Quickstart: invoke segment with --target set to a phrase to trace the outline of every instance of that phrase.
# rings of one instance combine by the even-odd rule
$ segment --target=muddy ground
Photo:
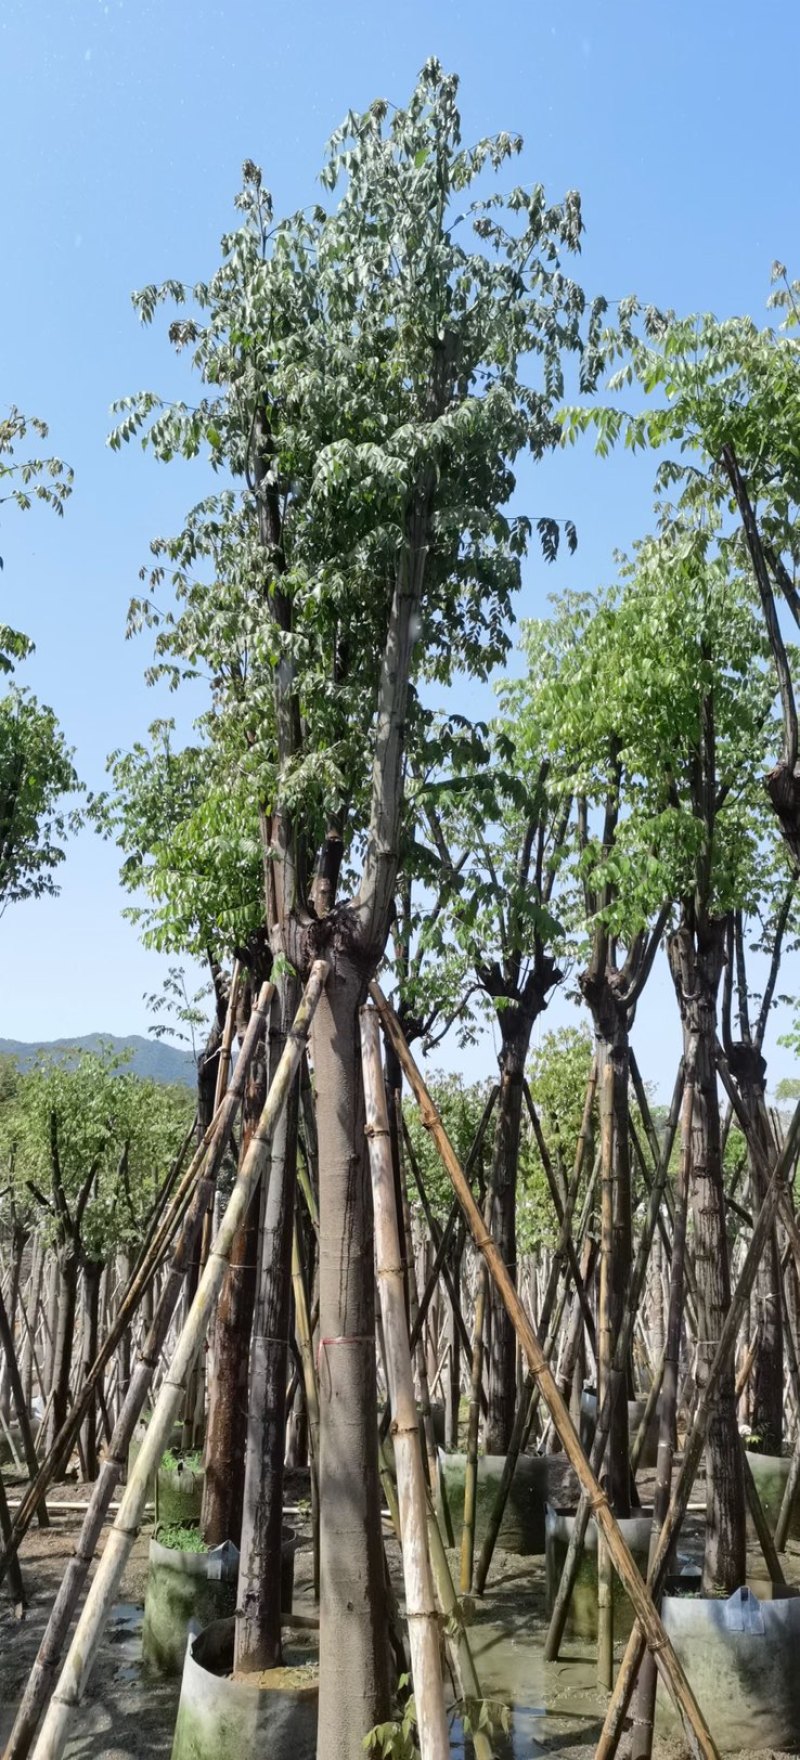
[[[586,1647],[566,1643],[559,1662],[548,1665],[542,1661],[542,1644],[546,1623],[544,1561],[497,1553],[485,1597],[475,1607],[471,1637],[484,1694],[513,1705],[513,1734],[495,1743],[498,1760],[518,1760],[539,1754],[564,1756],[564,1760],[591,1760],[602,1722],[606,1697],[595,1685],[595,1659]],[[77,1760],[169,1760],[180,1682],[156,1682],[141,1673],[140,1637],[151,1527],[147,1524],[136,1543],[123,1580],[121,1596],[100,1651],[91,1685],[67,1753]],[[16,1621],[5,1586],[0,1592],[0,1743],[5,1740],[56,1591],[79,1529],[78,1513],[54,1513],[51,1530],[31,1529],[21,1553],[28,1604],[24,1620]],[[288,1517],[297,1526],[303,1545],[296,1562],[295,1609],[312,1611],[308,1519],[303,1510]],[[702,1539],[702,1516],[690,1516],[681,1551],[699,1555]],[[53,1503],[84,1501],[87,1489],[73,1481],[54,1488]],[[656,1760],[677,1760],[684,1750],[681,1741],[661,1738],[656,1742]],[[402,1591],[399,1553],[391,1540],[388,1549],[398,1592]],[[789,1551],[787,1575],[800,1584],[800,1553]],[[452,1755],[469,1756],[471,1749],[455,1733]],[[648,1492],[647,1476],[639,1478],[643,1500]],[[748,1750],[748,1760],[767,1760]],[[20,1495],[9,1483],[9,1498]]]

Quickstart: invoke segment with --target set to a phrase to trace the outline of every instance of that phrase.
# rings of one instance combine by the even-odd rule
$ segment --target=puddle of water
[[[122,1603],[114,1606],[107,1631],[107,1641],[113,1645],[120,1660],[120,1666],[115,1670],[114,1681],[122,1684],[136,1683],[141,1677],[141,1636],[144,1609],[140,1604]]]
[[[470,1641],[481,1686],[486,1697],[511,1706],[510,1732],[492,1736],[492,1744],[497,1760],[531,1760],[532,1756],[556,1749],[563,1743],[594,1745],[602,1717],[603,1702],[597,1686],[595,1658],[584,1651],[580,1656],[566,1654],[554,1665],[543,1662],[541,1630],[532,1636],[527,1619],[517,1627],[478,1624],[470,1629]],[[473,1760],[473,1745],[460,1728],[454,1731],[451,1755],[459,1760]]]

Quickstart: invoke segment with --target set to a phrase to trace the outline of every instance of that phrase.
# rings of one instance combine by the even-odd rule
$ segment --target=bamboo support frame
[[[705,1385],[696,1403],[691,1432],[686,1442],[682,1462],[656,1552],[648,1573],[648,1584],[656,1601],[663,1590],[671,1552],[687,1507],[703,1447],[706,1429],[719,1379],[730,1360],[756,1273],[786,1186],[787,1175],[794,1167],[800,1147],[800,1108],[798,1104],[754,1224],[751,1239]],[[618,1743],[646,1642],[637,1617],[618,1673],[596,1753],[596,1760],[611,1760]]]
[[[232,1131],[236,1108],[242,1096],[251,1061],[264,1029],[274,986],[265,984],[253,1009],[219,1126],[176,1243],[169,1275],[162,1289],[149,1331],[141,1347],[102,1467],[88,1504],[81,1531],[60,1586],[27,1683],[2,1760],[26,1760],[56,1670],[71,1620],[92,1561],[113,1495],[126,1463],[130,1441],[152,1384],[155,1368],[160,1358],[179,1299],[187,1269],[214,1192],[216,1177]]]
[[[164,1252],[180,1219],[182,1206],[174,1200],[170,1210],[170,1227],[165,1223],[147,1254],[140,1257],[139,1263],[128,1284],[113,1325],[108,1331],[95,1360],[86,1375],[65,1419],[27,1492],[0,1556],[0,1583],[8,1566],[10,1557],[18,1548],[65,1452],[77,1438],[80,1446],[80,1426],[109,1360],[130,1324],[137,1307],[151,1283]],[[195,1181],[220,1121],[215,1117],[181,1184],[185,1199]],[[187,1150],[190,1136],[186,1137],[176,1160],[178,1167]],[[48,1405],[53,1406],[53,1388],[48,1396]]]
[[[157,1467],[185,1393],[187,1381],[221,1288],[233,1242],[269,1160],[270,1144],[292,1085],[328,971],[325,961],[316,960],[251,1142],[237,1177],[162,1386],[147,1431],[90,1588],[33,1753],[35,1760],[59,1760],[67,1741],[75,1712],[82,1700],[120,1580],[138,1532],[151,1475]]]
[[[485,1259],[547,1405],[566,1454],[576,1472],[609,1547],[613,1564],[630,1598],[656,1658],[658,1668],[678,1708],[692,1754],[718,1760],[718,1751],[683,1669],[665,1631],[652,1598],[637,1569],[602,1488],[588,1464],[566,1406],[496,1244],[487,1233],[458,1160],[395,1017],[376,982],[369,988],[419,1105],[424,1126],[430,1130],[468,1222],[475,1243]]]

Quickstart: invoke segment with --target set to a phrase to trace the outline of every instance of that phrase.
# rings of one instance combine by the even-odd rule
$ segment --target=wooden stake
[[[439,1647],[439,1632],[427,1538],[427,1505],[405,1305],[403,1260],[395,1196],[390,1133],[382,1068],[379,1018],[374,1008],[360,1010],[363,1083],[375,1223],[375,1256],[386,1356],[397,1484],[412,1677],[421,1760],[449,1760],[450,1745],[444,1702]]]

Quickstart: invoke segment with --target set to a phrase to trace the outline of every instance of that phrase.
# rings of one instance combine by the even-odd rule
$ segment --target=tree
[[[492,1173],[492,1230],[513,1276],[516,1268],[517,1175],[524,1108],[523,1081],[533,1028],[562,976],[556,953],[564,937],[555,913],[554,888],[571,809],[570,791],[549,788],[549,760],[511,714],[505,713],[493,723],[469,767],[459,764],[455,774],[430,779],[419,788],[419,799],[440,864],[439,885],[443,890],[445,911],[420,926],[420,943],[435,947],[446,969],[448,937],[453,938],[494,1014],[500,1038],[498,1103],[495,1116]],[[484,1439],[488,1453],[506,1453],[513,1428],[517,1393],[515,1333],[500,1299],[491,1291],[488,1362],[488,1408]]]
[[[717,1005],[730,912],[755,909],[763,885],[763,852],[770,836],[758,780],[776,730],[771,715],[775,687],[749,581],[734,569],[729,548],[712,514],[703,523],[665,518],[662,533],[641,543],[623,572],[621,588],[602,608],[606,664],[596,677],[596,705],[615,735],[625,785],[613,849],[598,847],[592,861],[600,883],[607,864],[615,884],[602,909],[608,934],[632,937],[667,900],[667,953],[683,1028],[685,1072],[692,1091],[690,1202],[692,1207],[700,1335],[697,1374],[701,1387],[731,1299],[716,1066]],[[745,1535],[743,1490],[732,1372],[723,1380],[709,1428],[704,1588],[729,1592],[743,1580]]]
[[[62,840],[79,823],[77,812],[68,813],[59,805],[63,797],[79,789],[69,750],[53,713],[25,690],[12,686],[0,700],[0,914],[13,902],[58,891],[52,874],[63,858]],[[47,437],[47,425],[12,408],[0,420],[0,506],[8,502],[26,511],[37,498],[61,515],[72,488],[72,471],[59,459],[17,455],[31,428],[41,438]],[[8,674],[34,651],[31,638],[0,622],[0,673]]]
[[[116,1056],[78,1051],[72,1059],[42,1059],[20,1079],[11,1098],[0,1113],[0,1151],[12,1163],[15,1200],[30,1229],[37,1217],[55,1257],[59,1282],[55,1335],[51,1343],[52,1435],[57,1433],[67,1414],[79,1288],[83,1281],[81,1362],[84,1370],[97,1354],[100,1281],[103,1268],[120,1245],[138,1246],[156,1204],[165,1165],[173,1158],[186,1131],[191,1101],[184,1087],[172,1088],[132,1076]],[[86,1456],[89,1478],[97,1475],[96,1415],[93,1408],[86,1427]]]
[[[661,490],[681,486],[681,502],[687,509],[712,502],[720,512],[732,513],[739,519],[740,551],[752,570],[775,668],[784,726],[783,752],[763,780],[794,862],[800,862],[800,772],[798,768],[798,728],[792,658],[787,652],[777,609],[782,599],[800,625],[797,572],[800,561],[800,457],[796,443],[800,413],[800,341],[791,333],[800,323],[800,283],[790,283],[783,264],[773,264],[770,305],[786,313],[781,328],[758,327],[750,317],[717,318],[709,313],[684,317],[647,313],[643,337],[635,331],[636,302],[624,302],[616,334],[603,337],[604,345],[624,355],[623,365],[609,384],[618,391],[637,379],[648,395],[644,408],[632,414],[618,407],[584,407],[564,413],[565,434],[571,438],[588,427],[596,429],[598,450],[603,453],[622,436],[631,449],[645,445],[659,449],[678,445],[683,458],[665,457],[657,478]]]
[[[80,789],[71,755],[52,710],[40,704],[32,694],[12,686],[0,700],[0,916],[9,905],[29,898],[55,894],[59,890],[54,875],[64,858],[63,839],[79,824],[79,813],[62,806],[63,798]]]
[[[145,430],[159,457],[197,453],[205,442],[236,485],[194,511],[181,538],[159,546],[156,576],[171,559],[181,610],[156,636],[164,666],[204,657],[220,712],[219,776],[232,776],[247,758],[261,825],[267,925],[280,979],[275,1047],[289,1023],[298,980],[321,953],[331,970],[312,1034],[320,1159],[320,1278],[322,1466],[322,1576],[320,1753],[359,1754],[364,1733],[385,1714],[387,1688],[376,1461],[372,1243],[358,1055],[358,1010],[384,949],[394,904],[406,760],[426,731],[416,681],[448,682],[458,668],[483,676],[505,653],[513,592],[532,527],[507,512],[516,454],[528,447],[537,458],[555,442],[564,352],[582,350],[585,300],[560,268],[560,253],[578,248],[581,225],[578,198],[548,208],[540,186],[472,203],[469,188],[482,171],[502,168],[521,144],[508,134],[462,149],[455,81],[430,62],[404,111],[378,102],[335,135],[322,183],[339,201],[276,224],[256,166],[245,166],[244,223],[225,243],[223,265],[208,284],[146,289],[138,303],[150,319],[161,297],[193,304],[171,327],[175,343],[189,345],[206,390],[192,410],[143,397],[126,405],[115,444]],[[272,1313],[270,1351],[259,1369],[268,1395],[263,1421],[272,1440],[281,1433],[295,1124],[290,1108],[275,1153],[262,1232],[273,1259],[261,1262],[261,1301]],[[279,1579],[281,1468],[273,1448],[252,1460],[264,1488],[259,1584],[246,1575],[261,1655],[279,1653],[279,1612],[263,1588]],[[222,538],[228,552],[224,580],[204,585],[192,575],[194,561]],[[230,662],[245,632],[249,648],[246,674]],[[522,378],[532,361],[541,367],[536,385]],[[344,863],[348,896],[336,898]]]

